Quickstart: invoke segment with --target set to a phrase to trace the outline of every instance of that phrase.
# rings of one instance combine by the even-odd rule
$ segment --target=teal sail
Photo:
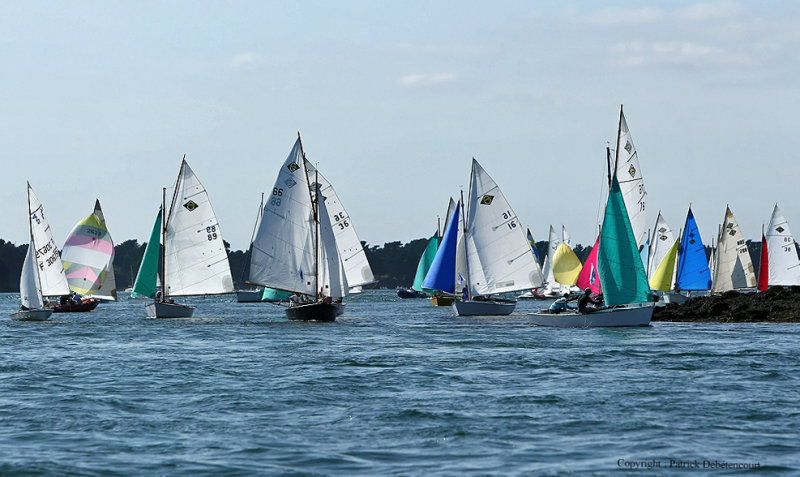
[[[455,291],[456,255],[458,232],[458,222],[460,215],[461,202],[459,201],[447,227],[444,236],[435,256],[429,271],[422,284],[423,288],[438,290],[453,294]]]
[[[432,236],[427,245],[419,261],[415,277],[412,288],[418,291],[423,291],[431,293],[435,291],[435,290],[424,288],[422,286],[424,280],[433,263],[437,251],[439,246],[439,242],[438,233]]]
[[[158,270],[158,266],[160,251],[160,239],[162,216],[160,207],[149,239],[147,243],[140,267],[137,275],[135,281],[131,295],[133,298],[140,297],[147,297],[154,298],[157,292]]]
[[[611,306],[623,304],[647,302],[651,300],[651,291],[647,281],[645,269],[643,265],[617,178],[614,176],[611,184],[598,246],[597,266],[606,305]]]
[[[690,207],[688,212],[679,250],[679,261],[675,286],[676,290],[707,290],[711,288],[712,280],[704,245],[702,241],[698,227]]]

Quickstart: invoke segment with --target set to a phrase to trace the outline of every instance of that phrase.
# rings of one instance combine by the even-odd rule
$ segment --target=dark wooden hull
[[[304,304],[289,306],[286,310],[287,319],[294,321],[310,321],[333,322],[339,313],[341,305],[334,303],[315,302],[317,303]]]
[[[53,312],[56,313],[84,312],[89,312],[96,308],[100,301],[94,298],[84,299],[81,303],[76,303],[58,304],[53,307]]]

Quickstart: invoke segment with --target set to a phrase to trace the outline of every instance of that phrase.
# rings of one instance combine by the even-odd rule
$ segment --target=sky
[[[471,160],[474,156],[500,187],[524,226],[529,227],[537,240],[546,240],[549,225],[565,225],[574,243],[593,244],[604,199],[605,147],[615,141],[621,103],[637,150],[648,195],[648,223],[652,226],[660,209],[673,230],[681,228],[690,202],[705,242],[712,240],[729,204],[746,238],[758,239],[776,201],[800,234],[800,72],[800,3],[784,1],[567,2],[381,1],[75,1],[65,2],[13,1],[0,3],[0,238],[19,244],[28,242],[25,181],[31,181],[59,244],[99,197],[114,241],[148,238],[161,198],[161,188],[173,186],[183,155],[208,191],[225,239],[237,250],[248,247],[262,192],[270,191],[299,131],[308,157],[333,184],[361,239],[374,245],[431,236],[450,199],[468,187]]]

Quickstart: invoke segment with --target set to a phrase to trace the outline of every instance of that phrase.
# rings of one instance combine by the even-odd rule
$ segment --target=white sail
[[[559,288],[560,286],[555,280],[552,263],[554,257],[561,243],[561,239],[556,234],[555,230],[551,224],[549,232],[549,238],[548,251],[542,269],[542,273],[544,278],[544,282],[548,284],[548,288]]]
[[[542,279],[535,264],[535,258],[524,231],[515,214],[497,185],[474,158],[469,192],[466,235],[467,257],[470,291],[473,296],[522,290],[537,287],[542,284]]]
[[[28,193],[30,226],[34,245],[42,293],[45,296],[58,296],[71,294],[68,286],[58,248],[54,242],[51,229],[44,215],[43,208],[28,182]]]
[[[320,280],[319,284],[321,295],[333,298],[341,298],[347,295],[348,283],[346,272],[340,260],[340,253],[337,244],[337,240],[327,207],[326,200],[320,200],[318,204],[319,210],[319,258],[318,263]]]
[[[618,138],[616,152],[615,170],[637,244],[641,248],[645,243],[647,239],[646,208],[646,199],[647,193],[645,188],[636,150],[622,110],[620,110],[620,118]]]
[[[458,223],[456,253],[455,282],[455,294],[460,295],[468,285],[468,272],[465,228],[466,230],[465,213],[465,208],[462,202],[459,214]]]
[[[724,221],[718,237],[716,249],[712,279],[712,292],[722,292],[735,289],[756,287],[756,278],[746,242],[736,221],[730,209],[727,207]]]
[[[22,305],[29,309],[35,309],[44,307],[40,286],[39,275],[37,272],[37,265],[35,257],[35,246],[32,241],[28,247],[20,278],[20,296]]]
[[[306,166],[310,181],[319,181],[329,219],[347,280],[350,286],[359,286],[374,283],[375,279],[362,245],[353,225],[349,215],[343,206],[330,182],[307,161]]]
[[[562,243],[564,243],[569,247],[571,248],[571,240],[566,228],[562,223]]]
[[[655,225],[652,244],[650,248],[650,256],[648,262],[648,268],[647,273],[649,281],[675,242],[674,233],[659,211]]]
[[[249,281],[258,285],[315,296],[314,255],[312,206],[307,172],[302,154],[299,137],[287,159],[281,167],[270,197],[265,205],[261,220],[252,247]]]
[[[769,285],[795,286],[800,284],[800,263],[795,246],[795,242],[792,235],[787,221],[776,204],[766,233],[769,261],[768,265],[769,279]]]
[[[230,268],[219,223],[214,213],[206,190],[184,159],[181,165],[166,223],[164,250],[164,278],[167,296],[181,296],[232,293],[234,289]]]

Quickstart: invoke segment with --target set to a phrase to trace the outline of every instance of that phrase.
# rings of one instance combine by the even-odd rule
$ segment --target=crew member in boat
[[[584,291],[584,295],[579,298],[578,305],[578,311],[581,313],[589,313],[597,310],[602,303],[602,299],[597,299],[592,296],[592,292],[591,288],[586,288]],[[591,304],[593,306],[588,306]]]

